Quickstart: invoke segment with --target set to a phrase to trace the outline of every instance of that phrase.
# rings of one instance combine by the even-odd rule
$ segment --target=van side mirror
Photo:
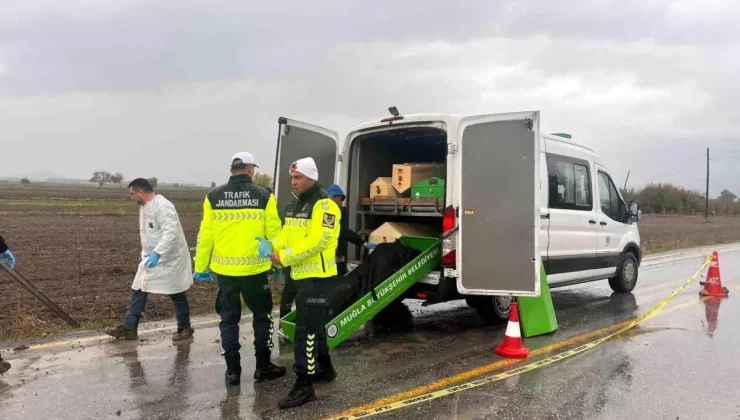
[[[629,207],[629,213],[630,219],[634,222],[640,221],[639,220],[641,214],[639,202],[635,201],[631,201]]]

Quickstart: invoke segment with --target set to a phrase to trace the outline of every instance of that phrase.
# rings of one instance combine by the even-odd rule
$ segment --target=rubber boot
[[[314,389],[310,380],[306,374],[298,374],[298,377],[294,386],[287,396],[279,401],[278,406],[282,409],[292,408],[297,407],[312,401],[316,401],[316,395]]]
[[[316,373],[312,379],[312,381],[316,382],[327,383],[331,382],[335,380],[337,375],[335,370],[332,364],[331,359],[329,354],[323,355],[318,355],[318,367]]]
[[[122,324],[116,327],[105,331],[107,335],[108,335],[117,339],[128,340],[134,340],[138,339],[137,330],[132,330],[125,328]]]
[[[225,361],[226,359],[227,370],[225,374],[226,381],[228,385],[239,385],[240,383],[241,370],[240,361],[240,354],[236,352],[224,354]]]
[[[256,367],[254,375],[254,379],[259,381],[264,380],[273,380],[285,376],[287,369],[282,366],[277,366],[270,361],[270,351],[263,353],[258,353],[256,360]]]
[[[1,356],[0,357],[0,375],[2,375],[6,373],[11,367],[10,363],[7,363],[9,362],[3,360]]]

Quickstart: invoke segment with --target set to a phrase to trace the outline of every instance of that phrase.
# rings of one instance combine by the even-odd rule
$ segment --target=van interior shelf
[[[399,197],[375,197],[361,199],[361,207],[357,214],[366,215],[390,215],[424,217],[442,217],[442,212],[444,208],[444,199],[440,198],[430,197],[398,198]]]
[[[357,213],[361,215],[388,216],[398,216],[421,217],[437,217],[439,218],[444,217],[442,213],[437,211],[423,212],[416,212],[400,210],[396,211],[385,211],[377,210],[375,211],[358,211]]]

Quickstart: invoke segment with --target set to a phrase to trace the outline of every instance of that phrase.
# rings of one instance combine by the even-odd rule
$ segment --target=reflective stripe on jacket
[[[279,234],[281,224],[274,196],[266,189],[253,183],[249,175],[237,175],[230,177],[229,182],[210,191],[203,202],[203,217],[200,228],[195,259],[195,272],[204,272],[209,268],[215,273],[230,276],[245,276],[259,274],[269,270],[272,265],[269,258],[260,258],[258,254],[259,242],[254,238],[261,237],[271,240]]]
[[[313,188],[305,192],[288,205],[284,225],[280,235],[272,242],[275,250],[279,252],[280,259],[284,267],[291,267],[291,277],[295,280],[300,280],[308,278],[326,278],[338,275],[335,256],[339,237],[341,213],[337,205],[317,183]]]

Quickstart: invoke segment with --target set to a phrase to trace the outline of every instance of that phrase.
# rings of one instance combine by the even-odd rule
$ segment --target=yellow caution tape
[[[674,298],[687,286],[698,277],[711,261],[713,257],[708,257],[696,273],[692,276],[681,286],[655,305],[644,314],[636,318],[624,327],[609,335],[555,355],[514,369],[429,393],[388,404],[376,406],[365,410],[328,418],[326,420],[348,420],[366,418],[422,403],[467,390],[489,384],[534,370],[571,357],[594,348],[620,334],[655,316]]]

